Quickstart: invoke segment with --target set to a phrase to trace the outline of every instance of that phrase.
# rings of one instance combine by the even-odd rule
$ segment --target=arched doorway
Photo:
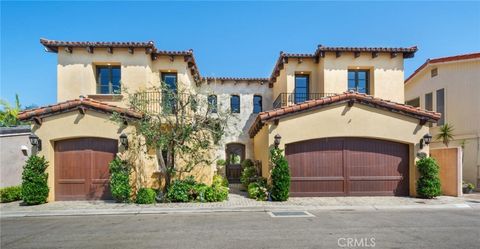
[[[245,158],[245,146],[244,144],[236,143],[230,143],[232,144],[227,144],[226,149],[226,175],[229,182],[230,183],[240,183],[241,170],[242,170],[241,166],[241,162],[246,159]]]

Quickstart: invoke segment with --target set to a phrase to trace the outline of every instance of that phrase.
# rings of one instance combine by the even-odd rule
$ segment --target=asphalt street
[[[176,248],[438,248],[480,248],[480,211],[476,210],[421,210],[381,211],[353,211],[348,209],[339,211],[309,211],[314,217],[273,217],[265,212],[186,213],[180,214],[77,216],[7,218],[1,219],[1,248]]]

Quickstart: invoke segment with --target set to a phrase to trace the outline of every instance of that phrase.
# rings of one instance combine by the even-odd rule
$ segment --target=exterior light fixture
[[[274,142],[275,148],[278,148],[279,144],[280,144],[281,140],[282,137],[278,134],[274,136]]]
[[[128,149],[128,138],[126,134],[122,133],[120,136],[120,142],[122,146],[126,149]]]
[[[33,147],[36,147],[37,151],[41,151],[42,149],[42,142],[37,135],[33,134],[32,133],[29,137],[30,142]]]
[[[429,145],[431,143],[432,139],[432,135],[431,135],[427,133],[427,135],[426,133],[420,141],[420,149],[424,149],[422,148],[426,145]]]

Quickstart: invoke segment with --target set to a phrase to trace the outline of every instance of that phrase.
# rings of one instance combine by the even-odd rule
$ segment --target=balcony
[[[134,94],[133,97],[132,102],[135,107],[136,111],[147,113],[157,113],[164,112],[169,114],[173,114],[183,106],[190,105],[189,109],[194,110],[197,108],[197,101],[195,96],[190,94],[176,93],[170,93],[158,91],[148,91]]]
[[[333,93],[280,93],[273,103],[273,109],[274,109],[295,104],[304,102],[310,100],[314,100],[332,96],[336,95]]]

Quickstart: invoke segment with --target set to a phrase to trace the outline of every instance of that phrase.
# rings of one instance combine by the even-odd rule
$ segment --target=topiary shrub
[[[22,190],[21,186],[10,186],[12,187],[8,187],[2,188],[0,190],[0,202],[3,203],[11,202],[21,200],[22,198]]]
[[[245,159],[242,163],[242,173],[240,179],[241,182],[247,189],[249,184],[256,181],[259,176],[258,177],[258,172],[253,161],[249,159]]]
[[[117,157],[109,163],[110,180],[110,190],[113,198],[118,202],[130,202],[130,198],[132,189],[130,183],[130,178],[131,168],[126,160],[122,160]]]
[[[137,193],[136,202],[138,204],[151,204],[155,203],[156,192],[154,189],[148,188],[140,188]]]
[[[221,186],[228,187],[229,185],[228,180],[224,177],[220,175],[214,175],[213,178],[212,182],[212,186],[218,186],[216,185]]]
[[[40,157],[36,155],[31,155],[28,159],[23,169],[22,176],[22,193],[21,193],[23,201],[28,205],[35,205],[39,204],[46,203],[48,196],[49,192],[48,183],[48,175],[45,171],[48,166],[48,163],[44,157]]]
[[[441,194],[441,185],[439,175],[439,167],[437,163],[433,158],[429,157],[425,157],[417,161],[417,167],[420,173],[420,177],[417,182],[417,193],[420,197],[425,198],[433,198]]]
[[[248,187],[248,197],[259,201],[267,201],[269,192],[268,194],[267,180],[264,178],[262,178],[257,181],[249,184]]]
[[[283,150],[277,148],[273,148],[270,150],[271,162],[273,167],[271,173],[272,185],[270,194],[272,201],[284,201],[288,200],[289,196],[290,186],[290,172],[287,159],[283,155]]]

